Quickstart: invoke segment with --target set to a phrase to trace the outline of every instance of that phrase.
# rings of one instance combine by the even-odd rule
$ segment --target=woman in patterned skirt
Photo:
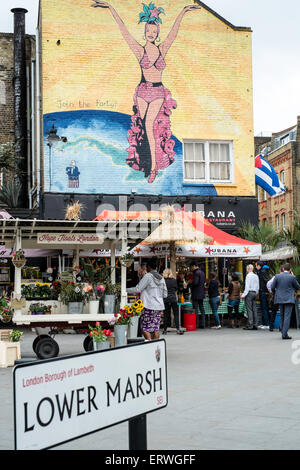
[[[145,339],[148,340],[155,339],[159,339],[160,334],[159,331],[162,312],[165,308],[163,299],[167,297],[168,293],[164,278],[156,271],[157,260],[151,259],[147,264],[147,272],[143,277],[136,287],[130,288],[127,289],[127,293],[134,294],[139,294],[145,308],[144,309],[141,315],[141,328]]]

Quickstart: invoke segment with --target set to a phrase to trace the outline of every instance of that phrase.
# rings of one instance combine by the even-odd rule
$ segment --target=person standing
[[[136,287],[127,288],[127,293],[136,294],[140,293],[140,297],[145,308],[141,314],[141,327],[145,340],[151,340],[153,334],[153,339],[159,339],[160,324],[162,312],[165,308],[163,299],[167,297],[168,293],[164,278],[156,271],[157,261],[153,257],[147,264],[147,273],[142,278]]]
[[[239,312],[240,299],[241,293],[241,285],[237,274],[233,274],[230,282],[228,288],[228,313],[230,325],[231,328],[237,327],[237,329],[240,325],[241,320],[241,316]]]
[[[72,160],[70,164],[70,166],[66,167],[66,173],[68,177],[68,184],[69,188],[78,188],[79,186],[79,177],[80,173],[78,168],[76,165],[76,161]]]
[[[279,310],[279,305],[275,304],[274,301],[274,295],[272,291],[272,284],[275,278],[275,274],[267,283],[267,287],[269,294],[269,307],[271,312],[270,316],[270,320],[269,331],[274,331],[274,325],[277,313]],[[283,270],[283,266],[281,266],[280,271],[282,274]],[[280,327],[279,330],[280,332]]]
[[[252,264],[247,265],[247,273],[245,283],[245,289],[241,297],[245,299],[245,303],[247,312],[249,326],[242,328],[245,330],[257,330],[258,319],[257,316],[256,297],[259,291],[259,279],[257,275],[253,272],[254,268]]]
[[[218,313],[218,308],[220,304],[219,285],[219,283],[217,279],[216,273],[210,273],[209,280],[208,288],[208,292],[209,302],[216,321],[216,326],[212,327],[212,328],[216,329],[220,329],[221,327],[220,321]]]
[[[267,295],[268,295],[267,283],[269,278],[267,271],[263,262],[259,261],[255,263],[256,265],[257,274],[259,279],[259,297],[261,312],[259,316],[258,322],[259,326],[263,323],[268,326],[269,324],[269,312]]]
[[[204,272],[200,269],[196,263],[192,263],[191,268],[193,273],[193,277],[190,281],[191,291],[191,296],[193,307],[199,316],[199,309],[201,313],[201,327],[199,324],[199,328],[205,328],[205,312],[204,308],[203,301],[205,297],[205,276]]]
[[[165,309],[164,313],[163,330],[163,334],[167,334],[168,321],[171,317],[171,308],[174,315],[174,320],[177,334],[183,334],[183,331],[180,330],[179,323],[179,312],[177,294],[178,288],[177,281],[171,270],[172,269],[165,269],[163,273],[163,277],[164,277],[168,293],[168,296],[164,299]]]
[[[291,267],[289,263],[283,264],[283,271],[281,274],[277,274],[274,279],[271,288],[273,293],[275,294],[274,299],[275,304],[279,305],[280,311],[280,327],[283,340],[292,338],[288,334],[288,330],[290,326],[291,313],[295,304],[295,291],[300,290],[300,286],[297,281],[295,276],[291,274]]]

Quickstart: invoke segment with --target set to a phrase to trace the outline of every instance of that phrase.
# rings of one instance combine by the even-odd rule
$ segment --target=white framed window
[[[275,217],[275,227],[278,232],[280,229],[280,217],[281,216],[277,215]]]
[[[212,184],[221,183],[229,184],[234,182],[233,162],[233,143],[230,141],[195,141],[183,140],[183,146],[184,182],[193,184],[202,183],[208,183]]]
[[[280,145],[282,146],[286,144],[290,141],[290,134],[287,134],[281,137],[280,138]]]
[[[283,169],[280,173],[280,180],[282,184],[285,184],[285,172]]]

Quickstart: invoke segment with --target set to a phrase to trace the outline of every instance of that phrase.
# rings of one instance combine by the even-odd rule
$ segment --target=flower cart
[[[86,221],[52,220],[44,220],[16,219],[0,221],[0,236],[3,243],[15,253],[20,253],[20,250],[31,249],[40,249],[46,246],[50,250],[73,250],[73,267],[79,267],[80,251],[101,249],[110,250],[111,254],[111,285],[116,285],[115,264],[115,253],[118,248],[123,256],[128,250],[128,246],[135,246],[137,242],[145,238],[145,220],[141,219],[136,222],[136,229],[131,239],[128,233],[128,222],[120,219],[107,221],[103,220]],[[35,330],[37,336],[33,343],[33,349],[39,359],[47,359],[55,357],[59,354],[59,343],[54,339],[58,328],[79,328],[89,333],[89,326],[93,327],[98,321],[105,327],[114,315],[116,310],[106,313],[89,313],[89,293],[85,291],[85,305],[82,313],[67,313],[66,306],[62,301],[38,299],[44,304],[50,303],[53,307],[50,314],[45,312],[41,314],[28,314],[29,306],[27,302],[23,305],[25,299],[22,295],[22,288],[21,269],[16,267],[14,283],[14,314],[12,322],[16,325],[30,328]],[[120,307],[124,307],[127,301],[126,286],[126,264],[121,264]],[[84,349],[88,351],[90,347],[91,337],[87,334],[83,342]],[[105,294],[99,287],[98,296]],[[136,233],[140,233],[137,240]],[[69,302],[65,296],[65,303]],[[36,298],[31,300],[37,302]],[[76,282],[76,275],[73,280]]]

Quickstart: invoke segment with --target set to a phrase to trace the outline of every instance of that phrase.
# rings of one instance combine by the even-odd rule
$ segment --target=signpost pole
[[[133,451],[134,450],[147,450],[147,416],[148,415],[144,414],[140,416],[129,420],[129,450]]]

